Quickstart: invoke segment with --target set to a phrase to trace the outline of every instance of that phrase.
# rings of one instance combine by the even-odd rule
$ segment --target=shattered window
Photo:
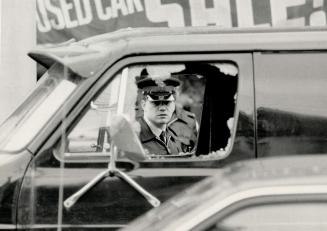
[[[187,62],[189,63],[161,64],[139,64],[126,67],[116,74],[112,79],[90,103],[88,107],[67,137],[66,152],[71,154],[78,153],[101,153],[108,154],[112,143],[114,120],[115,115],[124,115],[138,140],[136,142],[140,144],[147,159],[164,158],[214,158],[225,154],[230,150],[233,127],[235,126],[234,117],[237,98],[238,68],[233,62],[224,62],[210,63],[204,62]],[[129,136],[125,134],[123,144],[132,146],[133,140],[128,140]],[[117,131],[122,134],[127,131]]]

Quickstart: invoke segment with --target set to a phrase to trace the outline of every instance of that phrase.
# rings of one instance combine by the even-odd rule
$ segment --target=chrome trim
[[[0,230],[16,230],[16,226],[12,224],[0,224]]]
[[[80,225],[64,224],[59,225],[55,224],[33,224],[31,225],[19,225],[17,228],[18,230],[23,229],[52,229],[71,228],[88,228],[91,230],[97,228],[121,228],[126,227],[126,225],[120,224],[93,224],[95,225],[83,224]]]
[[[257,197],[268,196],[276,196],[299,195],[322,194],[327,194],[327,185],[294,185],[292,186],[275,186],[249,189],[234,193],[228,196],[224,199],[220,201],[217,201],[217,203],[211,202],[212,206],[208,207],[207,203],[201,206],[196,209],[196,215],[190,213],[185,217],[183,217],[183,220],[177,218],[177,223],[175,222],[165,228],[165,230],[177,230],[184,231],[190,230],[196,226],[200,223],[229,206],[240,201]],[[189,218],[192,217],[192,219]]]

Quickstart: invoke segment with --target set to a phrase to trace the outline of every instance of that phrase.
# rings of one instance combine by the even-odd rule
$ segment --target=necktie
[[[166,136],[164,131],[162,131],[159,137],[161,141],[163,141],[166,145]]]

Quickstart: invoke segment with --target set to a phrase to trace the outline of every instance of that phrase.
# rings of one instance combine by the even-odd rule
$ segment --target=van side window
[[[238,68],[233,62],[224,62],[213,63],[196,62],[169,64],[139,64],[126,67],[116,74],[91,102],[76,125],[71,131],[67,138],[66,152],[71,154],[78,153],[107,153],[110,149],[111,142],[113,115],[123,114],[130,123],[141,143],[149,159],[177,157],[182,158],[194,158],[206,156],[214,157],[219,154],[228,152],[231,142],[237,96]]]
[[[263,53],[255,55],[255,67],[256,99],[258,127],[258,152],[259,156],[264,156],[310,154],[326,153],[327,151],[327,112],[326,108],[327,102],[327,92],[326,94],[327,83],[326,79],[327,67],[325,61],[327,57],[326,53],[318,52],[286,52],[282,53]]]

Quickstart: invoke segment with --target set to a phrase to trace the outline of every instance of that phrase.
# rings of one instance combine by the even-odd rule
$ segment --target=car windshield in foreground
[[[30,95],[0,127],[0,150],[7,152],[15,152],[24,148],[36,135],[49,120],[52,116],[63,104],[83,79],[70,71],[59,64],[56,64],[47,71],[38,83],[34,91]]]

